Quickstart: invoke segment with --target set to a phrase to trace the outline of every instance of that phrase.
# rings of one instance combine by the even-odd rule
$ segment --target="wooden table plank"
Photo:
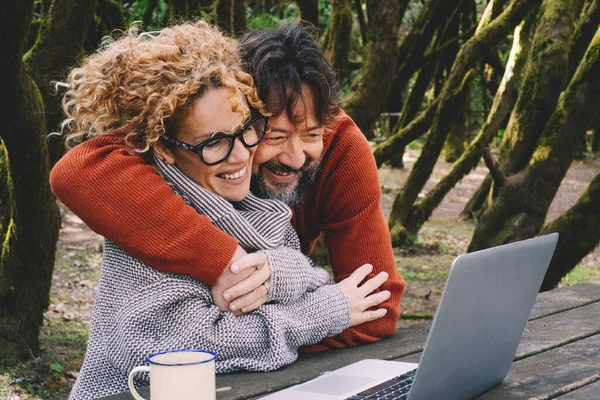
[[[587,385],[568,394],[556,398],[556,400],[596,400],[600,399],[600,381],[593,382],[595,383]]]
[[[587,337],[600,333],[600,301],[576,308],[530,321],[528,322],[516,354],[515,360],[519,360]]]
[[[528,322],[516,353],[515,360],[520,360],[594,335],[600,334],[600,301],[589,304],[580,307],[533,320]],[[420,354],[415,352],[408,356],[402,356],[393,359],[400,361],[418,362]],[[404,333],[400,330],[395,335],[401,335]]]
[[[587,304],[600,301],[600,280],[594,280],[579,284],[542,293],[539,294],[537,298],[531,314],[529,320],[535,319],[581,306]]]
[[[480,397],[481,400],[492,400],[521,399],[526,400],[537,397],[543,397],[575,383],[584,381],[600,373],[600,335],[595,335],[587,338],[513,363],[508,379],[503,385],[492,389]]]

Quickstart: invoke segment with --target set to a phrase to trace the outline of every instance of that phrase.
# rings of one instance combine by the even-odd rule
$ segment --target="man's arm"
[[[116,135],[107,135],[91,139],[71,149],[54,167],[50,176],[51,187],[56,196],[94,231],[108,238],[130,254],[161,271],[191,276],[211,286],[215,284],[232,259],[238,246],[236,240],[212,225],[208,217],[200,215],[177,196],[141,157],[128,151],[122,136],[123,128],[116,131]]]
[[[363,264],[370,263],[374,268],[371,276],[384,271],[389,274],[389,278],[379,289],[391,291],[391,297],[380,305],[389,311],[383,318],[348,329],[336,337],[327,338],[319,344],[306,349],[310,351],[318,351],[330,348],[339,348],[377,341],[394,333],[400,313],[400,300],[406,283],[397,271],[388,228],[380,207],[381,192],[377,169],[371,149],[365,138],[351,119],[343,113],[336,127],[337,131],[328,147],[322,163],[321,176],[317,182],[316,205],[319,211],[319,219],[329,253],[332,269],[337,282],[347,277],[357,268]]]

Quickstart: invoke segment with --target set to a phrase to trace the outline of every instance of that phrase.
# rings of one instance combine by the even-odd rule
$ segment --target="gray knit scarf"
[[[246,250],[262,249],[269,250],[282,246],[287,226],[292,214],[291,209],[283,203],[275,200],[261,199],[250,193],[240,202],[232,203],[209,191],[193,181],[188,177],[175,165],[165,164],[154,154],[154,160],[163,176],[171,183],[174,190],[181,197],[200,214],[208,216],[215,226],[238,239],[240,246]]]

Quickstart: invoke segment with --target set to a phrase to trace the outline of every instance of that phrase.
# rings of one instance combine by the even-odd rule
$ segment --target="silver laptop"
[[[434,399],[459,400],[471,399],[503,381],[507,376],[527,321],[558,240],[558,233],[548,235],[459,256],[454,261],[419,364],[371,359],[363,360],[263,398],[271,400],[288,400],[391,399],[430,400]]]

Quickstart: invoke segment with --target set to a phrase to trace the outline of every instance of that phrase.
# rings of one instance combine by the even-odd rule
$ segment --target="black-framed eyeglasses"
[[[199,155],[200,159],[207,165],[215,165],[221,163],[229,157],[234,146],[235,139],[239,138],[241,142],[247,149],[256,146],[264,137],[266,132],[268,117],[262,116],[256,116],[245,123],[241,129],[234,133],[216,132],[208,139],[195,146],[189,144],[166,136],[162,136],[166,141],[193,152]]]

